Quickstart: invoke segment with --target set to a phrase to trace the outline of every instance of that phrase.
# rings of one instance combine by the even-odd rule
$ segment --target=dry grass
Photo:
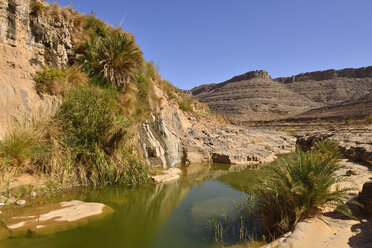
[[[36,72],[34,78],[36,82],[36,91],[39,93],[46,93],[52,95],[63,95],[70,90],[75,87],[80,87],[86,85],[88,81],[88,78],[86,74],[80,71],[80,70],[77,66],[73,66],[63,69],[59,69],[55,67],[46,67],[48,66],[42,68],[42,70]]]

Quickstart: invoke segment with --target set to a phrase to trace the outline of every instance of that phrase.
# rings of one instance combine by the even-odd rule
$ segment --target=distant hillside
[[[208,104],[212,110],[241,121],[262,121],[293,118],[314,118],[332,116],[332,118],[363,118],[370,114],[370,98],[372,90],[372,66],[355,69],[332,70],[303,73],[292,77],[272,79],[266,71],[254,71],[236,76],[229,80],[218,84],[208,84],[193,88],[191,92],[194,98]],[[353,111],[358,108],[357,112]]]

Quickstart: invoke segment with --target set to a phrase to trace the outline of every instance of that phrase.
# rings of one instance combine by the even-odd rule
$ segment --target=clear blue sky
[[[59,0],[60,5],[66,5],[70,2],[74,8],[83,13],[88,13],[92,10],[96,11],[96,16],[110,24],[118,24],[126,13],[123,29],[133,33],[147,60],[152,60],[160,66],[160,75],[180,88],[187,89],[206,83],[217,83],[251,70],[265,69],[274,77],[289,76],[303,72],[335,68],[372,66],[372,0],[183,0],[82,0]]]

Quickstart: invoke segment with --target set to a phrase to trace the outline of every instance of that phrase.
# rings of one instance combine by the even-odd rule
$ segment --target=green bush
[[[90,15],[86,17],[86,23],[84,27],[84,32],[88,34],[90,38],[103,37],[107,37],[108,33],[105,23],[99,19],[95,17],[95,14],[93,10]]]
[[[78,59],[79,63],[83,65],[83,66],[90,75],[97,75],[104,80],[106,80],[119,87],[125,86],[135,80],[136,74],[142,62],[142,53],[135,44],[128,36],[127,34],[113,33],[104,38],[100,37],[93,39],[89,39],[79,52],[81,53]]]
[[[46,93],[53,94],[55,93],[55,89],[56,81],[63,79],[65,75],[65,73],[61,70],[55,67],[50,67],[44,66],[41,70],[36,72],[34,79],[36,83],[35,87],[37,92],[40,93]]]
[[[347,188],[331,190],[331,186],[343,180],[342,177],[337,175],[336,171],[342,167],[336,163],[335,159],[338,155],[331,152],[327,152],[328,156],[322,155],[323,147],[319,145],[320,149],[306,153],[300,150],[294,153],[292,160],[283,160],[284,167],[273,169],[274,175],[262,184],[263,186],[256,189],[254,193],[258,196],[258,212],[264,226],[265,232],[274,237],[288,231],[300,220],[308,218],[317,214],[323,208],[327,206],[333,207],[342,206],[345,210],[344,199],[344,194],[351,189]]]
[[[80,89],[72,90],[65,98],[63,103],[57,112],[53,120],[60,128],[57,139],[59,140],[62,147],[62,156],[67,156],[72,163],[69,167],[74,170],[74,174],[78,176],[79,183],[97,186],[114,185],[132,185],[145,182],[147,181],[147,166],[141,162],[131,150],[131,145],[126,143],[130,141],[125,119],[120,114],[119,108],[116,102],[114,92],[102,89],[84,87]]]
[[[193,112],[193,108],[191,104],[192,104],[192,99],[190,97],[187,97],[183,98],[181,103],[179,105],[180,109],[186,112]]]

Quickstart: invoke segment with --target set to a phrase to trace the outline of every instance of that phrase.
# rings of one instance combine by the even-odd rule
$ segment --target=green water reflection
[[[239,200],[244,194],[241,189],[248,188],[258,182],[259,177],[265,174],[266,169],[245,169],[241,167],[222,165],[192,165],[184,169],[184,175],[182,179],[171,183],[133,189],[115,188],[100,190],[81,189],[64,193],[52,199],[39,199],[31,204],[35,206],[74,199],[89,201],[101,202],[108,205],[114,209],[115,213],[103,220],[72,230],[44,237],[8,239],[0,242],[0,247],[9,248],[27,248],[31,247],[46,248],[78,248],[87,247],[94,248],[102,247],[106,248],[141,247],[208,247],[212,244],[207,234],[206,219],[213,215],[219,215],[225,212],[230,213],[233,207],[233,202]]]

